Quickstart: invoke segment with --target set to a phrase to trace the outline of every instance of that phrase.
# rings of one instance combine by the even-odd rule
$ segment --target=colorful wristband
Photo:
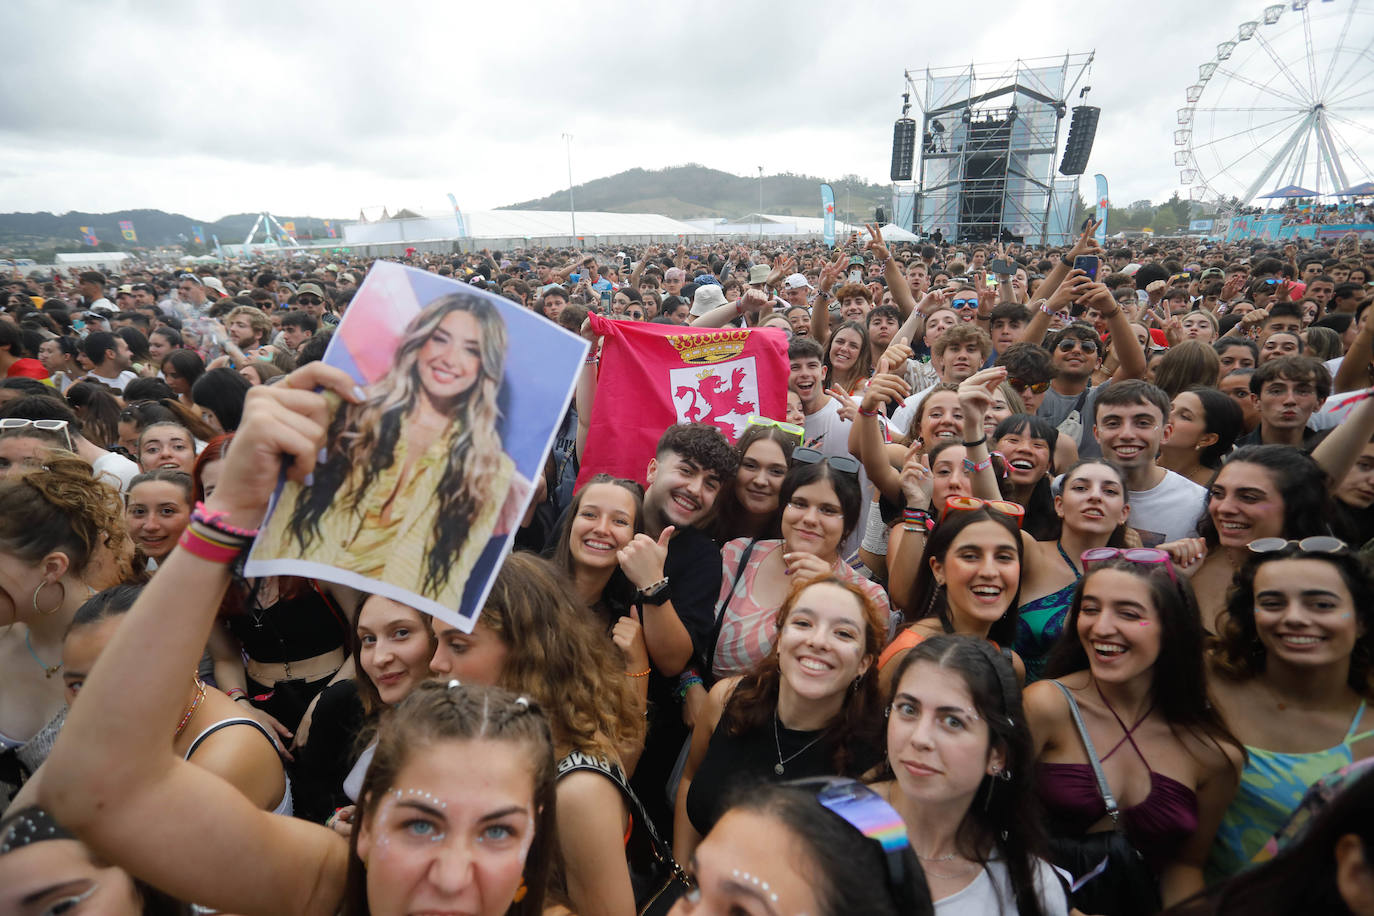
[[[178,542],[180,548],[193,555],[210,562],[224,564],[230,563],[237,559],[242,551],[241,547],[228,546],[215,542],[200,534],[193,528],[188,526],[183,532]]]
[[[231,526],[224,521],[228,514],[222,511],[209,510],[203,502],[197,502],[191,516],[192,522],[197,522],[214,531],[231,538],[251,540],[257,537],[259,529],[248,529]]]

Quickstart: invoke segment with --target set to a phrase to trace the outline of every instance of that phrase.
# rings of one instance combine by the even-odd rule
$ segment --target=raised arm
[[[1049,329],[1051,313],[1060,312],[1069,305],[1091,281],[1083,270],[1075,270],[1057,286],[1047,300],[1041,302],[1039,307],[1032,308],[1032,316],[1021,336],[1020,340],[1040,345]]]
[[[1333,491],[1340,486],[1358,459],[1361,452],[1374,436],[1374,397],[1366,397],[1351,410],[1346,419],[1335,428],[1312,452],[1312,457],[1327,474],[1329,485]]]
[[[1368,367],[1374,360],[1374,315],[1366,318],[1361,328],[1356,335],[1340,366],[1333,383],[1333,391],[1338,392],[1352,391],[1362,387],[1370,381]]]
[[[829,304],[831,297],[831,290],[839,277],[846,259],[844,252],[840,250],[833,261],[827,263],[822,267],[818,281],[818,293],[813,302],[811,310],[811,336],[825,347],[829,336]]]
[[[1001,495],[990,457],[990,449],[984,425],[984,419],[991,404],[993,391],[1008,377],[1006,367],[993,367],[974,374],[960,384],[958,394],[963,414],[963,433],[967,459],[974,463],[975,469],[971,482],[974,495],[986,499],[1000,499]]]
[[[220,778],[178,757],[172,749],[174,731],[182,712],[188,675],[200,659],[230,573],[227,563],[204,559],[178,546],[159,568],[95,665],[47,763],[40,802],[100,856],[182,899],[249,916],[287,912],[331,916],[339,910],[347,863],[347,843],[330,829],[264,812]],[[300,481],[313,470],[329,419],[328,402],[315,388],[325,387],[352,401],[360,394],[345,372],[314,362],[292,373],[282,384],[250,390],[243,419],[227,457],[221,483],[209,500],[209,509],[225,513],[227,524],[246,529],[259,525],[286,458],[289,478]]]
[[[1146,358],[1139,341],[1130,329],[1129,320],[1120,305],[1116,303],[1110,291],[1102,282],[1088,283],[1082,288],[1085,302],[1092,305],[1107,322],[1113,347],[1119,366],[1111,378],[1117,381],[1143,378],[1146,370]]]
[[[899,263],[892,258],[882,236],[880,227],[876,224],[867,224],[870,237],[867,246],[884,268],[884,279],[904,320],[908,320],[916,311],[917,304]],[[916,339],[909,335],[907,339]]]

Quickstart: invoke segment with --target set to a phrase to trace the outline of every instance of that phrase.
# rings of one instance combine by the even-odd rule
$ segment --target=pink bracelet
[[[230,537],[250,540],[257,537],[259,529],[248,529],[231,526],[223,521],[229,514],[222,511],[209,510],[202,501],[197,503],[191,515],[192,522],[197,522],[214,531]]]
[[[199,558],[213,563],[226,564],[233,562],[242,552],[241,548],[230,547],[216,543],[195,532],[189,525],[183,532],[178,542],[178,547]]]

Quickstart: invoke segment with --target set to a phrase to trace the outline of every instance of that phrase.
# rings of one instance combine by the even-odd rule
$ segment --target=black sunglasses
[[[1057,345],[1057,351],[1066,353],[1070,352],[1076,348],[1080,349],[1085,353],[1094,353],[1098,350],[1096,342],[1089,339],[1067,338],[1059,341]]]
[[[312,294],[307,294],[298,296],[296,301],[301,304],[315,305],[323,303],[322,299]]]
[[[792,461],[801,464],[816,464],[824,461],[836,472],[857,475],[861,466],[858,460],[850,456],[826,456],[818,450],[810,448],[796,448],[792,454]]]

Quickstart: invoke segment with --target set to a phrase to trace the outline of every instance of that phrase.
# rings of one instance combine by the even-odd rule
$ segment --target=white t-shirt
[[[954,894],[935,902],[934,911],[937,916],[983,916],[1000,913],[1015,914],[1017,910],[1007,868],[1001,860],[995,858],[989,861],[972,883]],[[1045,861],[1037,859],[1035,863],[1034,879],[1042,912],[1049,916],[1068,916],[1068,903],[1062,885],[1054,869]]]
[[[137,375],[130,370],[124,370],[115,379],[110,379],[92,372],[84,376],[82,380],[92,381],[106,386],[116,390],[122,394],[128,383],[137,379]]]
[[[103,479],[112,485],[117,487],[121,494],[127,493],[130,482],[139,473],[140,469],[136,463],[115,452],[107,452],[92,464],[92,474],[97,479]]]
[[[816,412],[805,417],[805,446],[819,451],[827,457],[836,456],[855,457],[849,452],[848,442],[851,423],[839,416],[839,402],[833,398],[829,398],[825,406]],[[873,485],[861,466],[858,475],[861,488],[861,514],[855,529],[840,547],[841,556],[847,560],[856,559],[857,551],[866,529],[868,515],[873,496]]]
[[[1157,486],[1145,491],[1130,490],[1129,495],[1130,514],[1127,524],[1138,531],[1144,546],[1149,547],[1184,538],[1197,536],[1196,526],[1206,508],[1207,489],[1172,471],[1166,470],[1164,479]]]

